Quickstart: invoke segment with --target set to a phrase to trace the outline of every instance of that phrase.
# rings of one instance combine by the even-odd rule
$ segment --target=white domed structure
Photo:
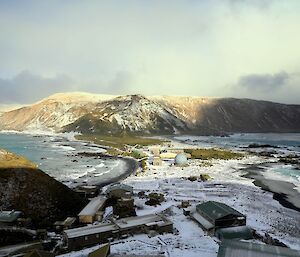
[[[176,155],[175,160],[175,165],[182,166],[187,165],[188,163],[187,157],[186,154],[182,153],[180,153]]]

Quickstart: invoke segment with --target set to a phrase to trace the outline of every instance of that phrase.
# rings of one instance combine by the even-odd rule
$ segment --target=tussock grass
[[[85,134],[83,135],[79,135],[75,136],[76,139],[81,140],[90,141],[96,144],[112,147],[120,149],[125,149],[126,145],[135,146],[135,145],[142,146],[147,146],[152,145],[161,144],[165,141],[159,139],[134,136],[128,135],[117,136],[113,135],[89,135]]]
[[[134,150],[135,151],[122,151],[115,148],[112,148],[107,150],[107,153],[113,156],[117,156],[132,157],[136,159],[141,159],[147,157],[147,155],[142,152]]]
[[[191,154],[191,158],[194,159],[208,160],[217,159],[225,160],[236,159],[240,159],[244,157],[244,155],[240,153],[233,152],[228,150],[224,150],[212,148],[210,149],[185,149],[184,151],[187,153]]]
[[[2,149],[0,149],[0,168],[27,168],[36,169],[37,167],[38,166],[25,158],[21,156],[19,156],[15,154]]]

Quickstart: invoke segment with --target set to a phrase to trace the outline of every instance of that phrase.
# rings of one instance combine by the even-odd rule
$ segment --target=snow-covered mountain
[[[171,110],[166,106],[140,95],[130,95],[128,96],[120,96],[110,100],[100,102],[87,114],[83,116],[73,123],[66,127],[67,130],[78,130],[82,132],[99,132],[106,131],[106,133],[120,133],[125,131],[140,134],[171,133],[175,133],[188,130],[185,123],[180,118],[173,114],[173,110]]]
[[[222,98],[184,97],[163,96],[147,97],[140,95],[117,96],[107,95],[98,95],[83,93],[59,93],[44,99],[32,105],[4,113],[0,117],[0,130],[42,130],[65,131],[76,131],[86,133],[100,133],[107,134],[111,133],[160,134],[188,133],[199,134],[211,134],[233,132],[300,132],[300,105],[290,105],[246,99]]]
[[[31,105],[7,112],[6,112],[0,116],[0,129],[5,130],[15,130],[19,131],[30,130],[49,130],[58,131],[65,126],[75,121],[82,116],[87,113],[94,107],[95,103],[113,98],[116,96],[104,95],[98,95],[76,92],[72,93],[60,93],[52,95],[38,102]]]
[[[225,98],[212,98],[190,97],[167,97],[157,97],[157,101],[171,109],[173,109],[176,116],[181,117],[192,130],[196,131],[206,131],[210,134],[212,132],[252,132],[300,132],[300,105],[290,105],[264,101],[260,101],[249,99]]]
[[[5,112],[6,112],[20,108],[24,106],[25,105],[15,104],[0,104],[0,115],[4,113]]]

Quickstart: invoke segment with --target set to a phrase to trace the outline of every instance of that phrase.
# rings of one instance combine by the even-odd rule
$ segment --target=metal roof
[[[104,206],[107,199],[108,198],[101,196],[97,196],[99,197],[92,198],[88,204],[84,207],[78,215],[79,216],[83,216],[92,215],[92,216],[96,214],[96,212]]]
[[[225,217],[229,215],[232,215],[245,217],[246,216],[236,210],[227,205],[223,203],[213,201],[209,201],[201,204],[198,204],[196,207],[197,212],[201,212],[207,215],[210,219],[217,220],[217,219]]]
[[[193,212],[192,214],[191,212],[191,217],[198,222],[201,226],[207,230],[209,230],[213,228],[215,226],[211,223],[198,213],[197,212]]]
[[[253,238],[252,229],[246,226],[235,226],[237,227],[220,228],[216,230],[215,234],[218,238],[222,240],[229,239],[251,239]]]
[[[115,183],[117,184],[115,184],[108,186],[107,191],[106,189],[106,194],[108,194],[112,191],[114,190],[121,189],[125,191],[132,192],[133,192],[133,187],[129,186],[125,184]]]
[[[10,223],[15,221],[21,216],[22,212],[18,211],[0,211],[0,222]]]
[[[76,218],[74,217],[68,217],[63,221],[63,225],[65,226],[69,226],[73,224],[76,220]]]
[[[107,244],[101,245],[97,250],[93,251],[88,254],[88,257],[107,257],[109,255],[110,251],[110,245],[108,242]]]
[[[108,256],[111,257],[165,257],[165,255],[156,255],[158,254],[154,255],[143,255],[127,254],[112,254]]]
[[[284,257],[299,257],[300,255],[300,251],[293,250],[288,248],[281,247],[270,245],[266,245],[247,242],[244,242],[232,240],[224,240],[219,248],[219,251],[217,257],[239,257],[243,256],[252,257],[279,257],[277,256]]]
[[[118,231],[124,229],[130,229],[138,226],[145,225],[153,225],[162,226],[172,224],[168,219],[161,215],[155,214],[149,214],[149,215],[130,217],[117,220],[107,223],[102,223],[97,225],[87,226],[72,229],[64,230],[64,234],[69,238],[74,238],[107,232],[112,231]]]
[[[72,229],[66,230],[64,230],[64,234],[69,238],[74,238],[86,236],[96,234],[112,231],[120,229],[115,225],[111,223],[102,223],[102,224],[90,226],[86,226]]]
[[[113,221],[120,229],[125,229],[132,228],[137,226],[146,225],[163,225],[170,224],[170,221],[163,217],[157,214],[150,214],[142,216],[137,216],[125,218]]]

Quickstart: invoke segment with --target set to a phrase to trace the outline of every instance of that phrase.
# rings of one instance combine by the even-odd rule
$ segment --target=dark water
[[[245,147],[251,144],[267,144],[289,149],[300,152],[300,133],[250,133],[246,134],[234,134],[228,137],[204,136],[181,136],[175,138],[182,141],[184,140],[192,144],[198,144],[204,146],[216,146],[228,148],[237,147]]]

